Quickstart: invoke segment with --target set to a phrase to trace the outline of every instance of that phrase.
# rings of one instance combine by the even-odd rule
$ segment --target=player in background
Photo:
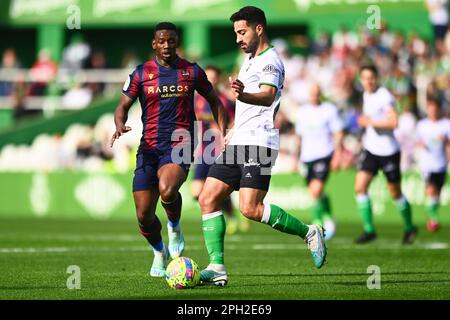
[[[442,112],[438,101],[431,98],[427,102],[427,117],[419,121],[416,129],[417,139],[417,144],[420,149],[419,158],[419,165],[426,183],[426,208],[428,219],[426,226],[429,232],[436,232],[440,227],[438,216],[440,196],[441,190],[446,180],[448,160],[446,151],[450,153],[450,120],[442,117]]]
[[[168,22],[162,22],[155,27],[152,46],[156,54],[154,58],[136,67],[124,84],[122,97],[115,111],[115,120],[116,130],[111,139],[111,148],[116,139],[132,129],[126,125],[129,109],[138,98],[142,109],[143,132],[136,158],[137,162],[133,180],[133,194],[140,231],[154,250],[154,258],[149,275],[163,278],[169,255],[174,258],[182,254],[185,245],[180,222],[182,200],[179,189],[186,179],[193,154],[195,113],[194,108],[194,90],[206,98],[222,132],[225,128],[225,115],[222,104],[208,80],[204,71],[196,64],[178,57],[176,51],[179,45],[179,38],[176,26]],[[155,212],[159,196],[168,218],[168,249],[162,240],[161,233],[162,226]],[[174,132],[187,132],[187,139],[171,138]],[[184,153],[182,161],[172,155],[178,152]],[[187,160],[183,150],[189,150]]]
[[[324,187],[330,171],[330,164],[334,151],[339,152],[342,148],[342,142],[344,135],[344,126],[343,122],[340,118],[336,106],[329,102],[325,102],[321,101],[321,91],[319,85],[315,83],[310,86],[309,98],[310,103],[299,107],[296,125],[296,132],[300,141],[297,153],[301,161],[305,164],[307,169],[306,180],[308,187],[308,191],[313,201],[311,209],[312,224],[323,225],[325,230],[325,240],[329,240],[334,236],[336,229],[336,224],[332,217],[332,212],[328,195],[324,191]]]
[[[219,87],[222,70],[215,66],[211,65],[205,67],[205,72],[207,76],[223,105],[227,114],[227,127],[233,127],[235,108],[234,102],[227,98],[225,94],[221,92]],[[210,129],[217,129],[217,125],[214,120],[212,112],[207,100],[200,95],[195,95],[195,109],[197,120],[201,122],[201,128],[199,131],[200,136],[203,137],[205,132]],[[234,208],[230,195],[224,199],[222,206],[222,210],[227,217],[227,226],[226,230],[227,234],[235,234],[240,226],[242,231],[248,229],[248,223],[244,223],[244,219],[239,227],[239,218],[234,213]],[[196,201],[198,201],[198,197],[202,189],[208,173],[211,164],[206,161],[196,161],[197,164],[194,167],[194,177],[191,186],[191,193]],[[203,157],[206,150],[210,142],[206,139],[202,139],[199,148],[200,154],[196,157]],[[205,156],[211,156],[215,159],[221,151],[220,148],[221,143],[215,143],[218,148],[212,149],[213,154]]]
[[[274,119],[280,103],[284,79],[284,66],[275,49],[270,45],[266,30],[266,18],[264,12],[259,8],[247,6],[232,15],[230,19],[234,24],[236,42],[247,55],[239,73],[238,79],[228,79],[236,97],[236,112],[233,130],[227,133],[225,140],[226,148],[211,167],[199,198],[202,214],[204,238],[209,257],[209,265],[201,273],[201,283],[222,286],[227,283],[228,278],[224,263],[224,239],[226,226],[221,206],[222,200],[235,190],[239,190],[239,208],[242,214],[249,219],[266,224],[279,231],[299,236],[307,242],[316,267],[320,268],[324,264],[327,252],[323,237],[323,227],[314,225],[308,226],[276,205],[263,202],[269,188],[272,168],[278,153],[279,145],[279,135],[274,126]]]
[[[413,225],[411,207],[408,201],[401,191],[400,148],[394,136],[394,130],[397,126],[398,122],[394,98],[387,89],[378,85],[378,72],[375,66],[367,65],[360,68],[361,82],[364,90],[363,97],[363,113],[358,119],[358,125],[365,130],[363,137],[363,149],[360,156],[355,184],[357,207],[362,219],[364,232],[354,242],[360,244],[376,240],[375,228],[372,219],[372,211],[371,202],[368,195],[368,189],[372,180],[379,170],[383,171],[388,183],[388,188],[404,221],[404,229],[403,244],[413,244],[417,234],[417,228]]]

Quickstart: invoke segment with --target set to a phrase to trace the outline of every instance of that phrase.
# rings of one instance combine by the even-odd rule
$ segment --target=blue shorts
[[[195,165],[194,170],[194,180],[206,180],[206,179],[208,175],[209,168],[212,166],[203,162],[199,164],[197,164]]]
[[[150,189],[153,186],[157,185],[159,182],[157,175],[158,170],[163,166],[170,163],[174,163],[171,156],[172,149],[162,152],[157,150],[153,151],[139,151],[136,156],[136,168],[134,172],[133,185],[133,192],[137,191],[146,190]],[[190,163],[177,163],[185,172],[187,177],[190,167]]]

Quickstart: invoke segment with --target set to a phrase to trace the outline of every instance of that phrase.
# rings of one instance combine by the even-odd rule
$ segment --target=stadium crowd
[[[332,160],[332,169],[353,167],[360,149],[361,130],[357,125],[357,118],[361,111],[362,101],[362,90],[358,77],[358,71],[361,65],[372,62],[379,70],[382,85],[389,89],[395,97],[400,118],[396,134],[402,149],[402,170],[415,169],[416,150],[414,138],[416,123],[424,114],[427,96],[438,100],[448,118],[450,107],[450,28],[434,41],[428,41],[413,31],[407,35],[390,29],[386,23],[380,29],[374,31],[361,27],[353,31],[342,27],[332,34],[322,31],[309,44],[309,53],[305,55],[292,54],[292,45],[283,39],[275,39],[272,43],[282,57],[286,71],[285,88],[276,122],[281,134],[281,150],[273,172],[291,172],[297,169],[298,160],[296,154],[295,124],[298,108],[308,102],[308,88],[313,83],[319,83],[325,99],[336,105],[345,124],[344,152]],[[108,146],[110,137],[114,130],[112,114],[104,115],[93,127],[74,124],[61,136],[38,135],[31,146],[6,145],[0,152],[0,170],[53,170],[66,169],[127,171],[134,168],[134,155],[140,138],[141,128],[139,107],[133,107],[128,121],[133,129],[112,151]],[[15,82],[0,82],[0,96],[13,97],[16,115],[20,116],[23,109],[21,102],[26,95],[43,95],[57,72],[73,72],[80,69],[103,69],[109,66],[102,51],[93,51],[90,45],[76,37],[64,51],[60,69],[51,59],[45,51],[40,52],[38,59],[31,69],[39,81],[26,85],[24,81],[19,79]],[[63,101],[67,106],[75,108],[87,106],[94,97],[104,95],[105,83],[74,83],[63,91]],[[20,67],[20,61],[13,49],[3,51],[1,69]],[[127,54],[121,67],[130,68],[139,63],[135,55]],[[227,83],[228,75],[223,75],[221,89],[233,99]],[[27,161],[30,157],[37,160],[33,162]],[[116,86],[115,91],[121,90]]]

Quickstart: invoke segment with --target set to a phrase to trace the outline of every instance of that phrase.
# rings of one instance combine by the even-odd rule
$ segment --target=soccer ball
[[[178,289],[194,288],[200,281],[200,275],[198,266],[195,261],[187,257],[180,257],[175,259],[170,262],[166,269],[166,280],[168,284],[171,288]]]

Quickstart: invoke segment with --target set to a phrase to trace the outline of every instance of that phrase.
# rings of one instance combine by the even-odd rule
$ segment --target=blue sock
[[[168,221],[168,226],[171,226],[169,227],[174,228],[178,226],[180,221],[180,220],[173,221],[169,220]]]
[[[164,244],[162,240],[157,244],[156,245],[152,245],[153,249],[156,251],[162,251],[164,246]]]

